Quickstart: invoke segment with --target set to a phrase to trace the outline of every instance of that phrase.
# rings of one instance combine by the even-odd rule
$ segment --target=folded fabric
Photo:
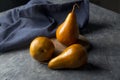
[[[67,15],[72,9],[73,4],[76,3],[80,6],[80,10],[76,9],[77,23],[78,21],[79,28],[82,28],[87,24],[89,16],[89,0],[82,0],[66,3],[61,4],[57,4],[50,2],[49,2],[45,0],[30,0],[28,3],[22,6],[18,7],[15,8],[7,11],[2,14],[4,15],[0,15],[0,52],[4,52],[12,50],[14,50],[22,48],[29,46],[30,43],[35,37],[40,36],[44,36],[51,37],[55,36],[55,33],[57,26],[63,22]]]

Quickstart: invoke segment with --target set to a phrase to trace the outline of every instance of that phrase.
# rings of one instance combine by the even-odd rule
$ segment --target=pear
[[[67,69],[65,68],[72,69],[79,68],[80,67],[87,63],[87,53],[83,46],[79,44],[72,44],[72,45],[68,47],[59,55],[51,60],[50,61],[48,64],[48,67],[51,69]]]
[[[46,62],[46,61],[51,59],[53,54],[55,50],[54,44],[53,43],[49,38],[41,36],[40,36],[38,37],[37,37],[31,42],[29,52],[30,50],[30,56],[34,59],[40,62]]]
[[[67,46],[71,46],[69,45],[76,43],[77,39],[78,41],[79,35],[79,30],[78,25],[76,19],[76,15],[74,11],[75,11],[75,7],[76,5],[79,9],[79,7],[76,3],[74,6],[73,4],[73,9],[72,10],[68,15],[63,23],[59,26],[58,27],[56,31],[56,37],[58,41]]]

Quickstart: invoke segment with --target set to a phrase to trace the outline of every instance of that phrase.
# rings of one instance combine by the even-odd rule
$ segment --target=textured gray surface
[[[120,15],[116,13],[110,11],[99,7],[93,4],[90,4],[90,19],[88,27],[86,27],[83,31],[82,29],[82,34],[84,34],[89,40],[93,46],[93,48],[88,54],[88,62],[89,62],[84,69],[70,70],[52,70],[48,68],[46,64],[43,64],[39,63],[31,58],[29,54],[29,50],[28,49],[16,51],[0,54],[0,80],[120,80],[120,37]],[[56,0],[51,0],[54,1]]]

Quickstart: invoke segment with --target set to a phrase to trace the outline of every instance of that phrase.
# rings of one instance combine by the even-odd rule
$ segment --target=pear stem
[[[73,13],[75,11],[75,7],[80,8],[78,4],[76,2],[73,6],[72,11]]]

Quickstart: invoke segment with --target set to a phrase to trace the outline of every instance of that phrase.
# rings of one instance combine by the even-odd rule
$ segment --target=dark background
[[[90,2],[96,3],[95,4],[99,5],[105,8],[109,9],[118,13],[120,13],[120,5],[119,4],[120,4],[120,0],[90,0]],[[16,6],[20,6],[20,5],[26,4],[29,0],[0,0],[0,12],[16,7]],[[62,0],[59,0],[59,1],[62,1]],[[53,2],[54,0],[52,0]],[[63,0],[63,1],[65,1]]]
[[[29,0],[0,0],[0,12],[13,8],[17,6],[19,6],[27,3]]]
[[[109,9],[118,13],[120,13],[120,0],[89,0],[92,2],[105,8]]]

